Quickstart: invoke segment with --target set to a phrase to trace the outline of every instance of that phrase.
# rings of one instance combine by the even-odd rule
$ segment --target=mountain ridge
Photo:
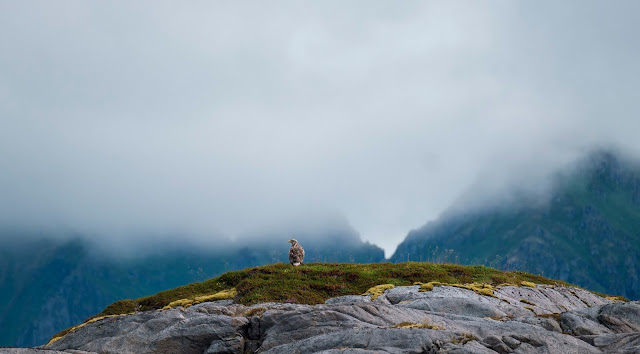
[[[598,151],[590,155],[574,169],[556,177],[551,194],[546,202],[529,205],[517,204],[506,205],[463,213],[446,213],[440,218],[410,232],[391,258],[393,262],[434,258],[441,261],[452,261],[464,264],[485,264],[504,269],[517,269],[542,274],[604,292],[618,293],[633,299],[640,298],[640,268],[635,260],[640,259],[640,170],[637,164],[609,151]]]

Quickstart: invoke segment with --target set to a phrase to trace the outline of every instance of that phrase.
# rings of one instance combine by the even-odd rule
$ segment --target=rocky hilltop
[[[432,283],[404,286],[382,285],[368,290],[369,295],[353,295],[330,298],[323,304],[309,305],[268,302],[246,306],[227,300],[200,303],[195,305],[100,318],[76,329],[49,344],[43,349],[3,349],[7,353],[239,353],[567,353],[640,353],[640,303],[622,301],[597,295],[582,289],[566,286],[540,285],[524,282],[520,285],[484,286],[473,284],[467,286]]]

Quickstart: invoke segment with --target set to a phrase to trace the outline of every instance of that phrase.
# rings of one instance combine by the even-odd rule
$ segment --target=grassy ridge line
[[[319,304],[332,297],[347,295],[361,294],[371,287],[379,284],[410,285],[416,282],[430,282],[434,281],[451,284],[482,283],[493,285],[508,283],[518,284],[523,281],[540,284],[569,285],[565,282],[550,279],[537,275],[520,272],[505,272],[483,266],[466,266],[454,264],[440,264],[420,262],[356,264],[310,263],[297,268],[281,263],[230,272],[209,280],[179,287],[135,300],[122,300],[108,306],[99,316],[122,314],[138,311],[160,309],[174,301],[215,293],[235,287],[238,295],[233,299],[238,303],[248,305],[264,302],[291,302],[305,304]]]
[[[132,300],[128,299],[118,301],[106,307],[101,313],[89,318],[85,322],[100,317],[128,314],[137,311],[146,311],[160,309],[175,301],[183,299],[194,299],[200,296],[209,295],[233,288],[237,291],[234,302],[249,305],[266,302],[285,302],[305,304],[319,304],[330,298],[345,295],[358,295],[379,284],[392,284],[398,286],[412,285],[417,282],[423,283],[436,282],[447,284],[463,284],[480,283],[494,286],[507,283],[518,284],[524,281],[539,284],[560,285],[569,286],[566,282],[549,279],[541,276],[517,271],[505,272],[484,266],[466,266],[454,264],[441,264],[421,262],[409,262],[405,263],[382,263],[360,264],[334,263],[310,263],[297,267],[281,263],[228,272],[218,277],[160,292],[153,295]],[[61,337],[68,333],[72,328],[57,333],[53,338]]]

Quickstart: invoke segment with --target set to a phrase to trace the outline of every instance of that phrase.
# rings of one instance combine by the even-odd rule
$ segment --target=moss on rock
[[[391,284],[381,284],[370,288],[364,293],[361,295],[371,295],[371,300],[374,300],[384,293],[386,290],[391,289],[395,287],[395,285]]]

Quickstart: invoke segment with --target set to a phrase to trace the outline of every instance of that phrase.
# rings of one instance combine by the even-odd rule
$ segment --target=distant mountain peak
[[[527,203],[525,199],[511,198],[517,202],[490,205],[464,213],[447,212],[438,219],[411,233],[399,246],[391,260],[396,262],[408,259],[471,264],[484,264],[505,269],[514,269],[538,273],[604,292],[618,293],[634,299],[640,298],[640,239],[640,168],[636,159],[612,149],[599,149],[593,151],[569,168],[557,175],[545,203]]]

